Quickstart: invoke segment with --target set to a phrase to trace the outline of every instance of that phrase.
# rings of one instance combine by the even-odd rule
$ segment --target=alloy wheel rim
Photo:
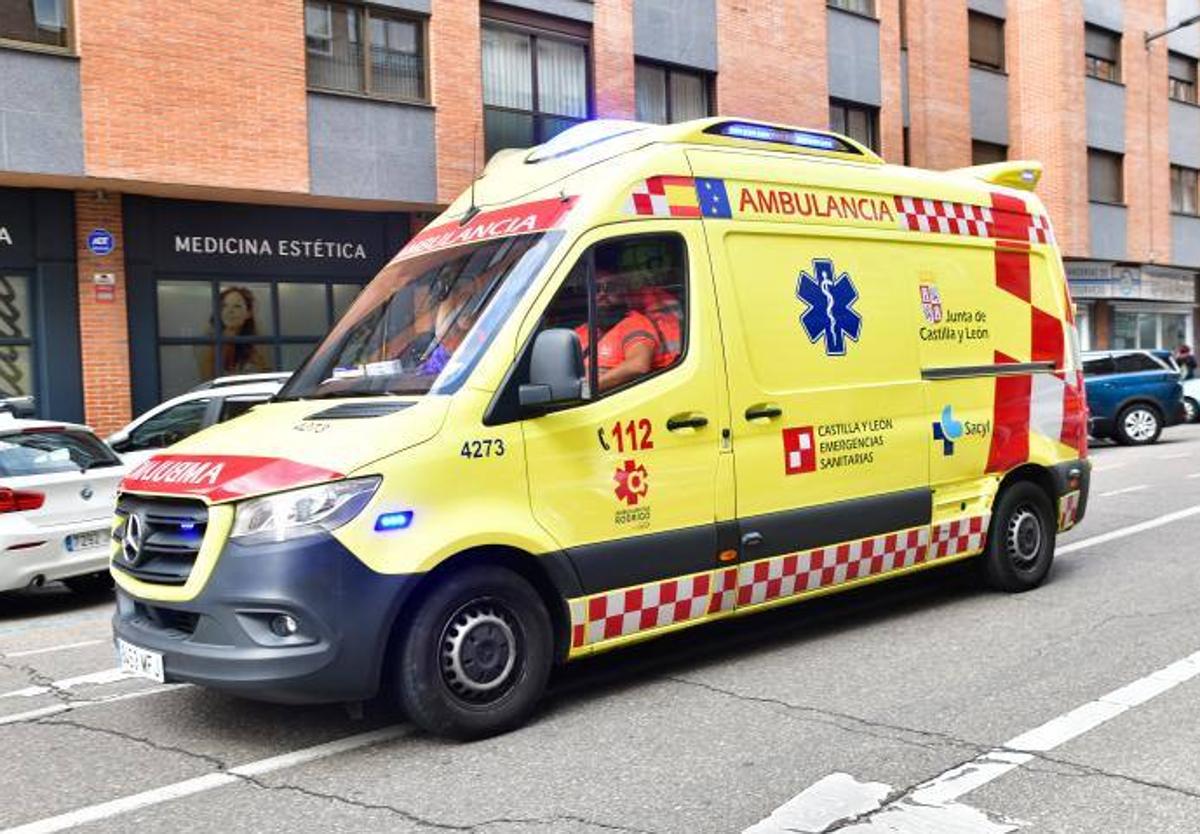
[[[473,705],[484,705],[497,701],[511,690],[517,677],[516,672],[521,651],[515,617],[507,607],[494,600],[474,600],[459,608],[446,624],[439,643],[439,665],[444,684],[456,698]]]
[[[1185,399],[1184,404],[1186,418],[1188,422],[1195,422],[1197,415],[1197,405],[1192,399]]]
[[[1022,506],[1011,516],[1007,526],[1005,543],[1008,556],[1019,569],[1028,570],[1035,565],[1041,552],[1044,535],[1042,520],[1031,506]]]
[[[1127,435],[1137,441],[1146,441],[1153,437],[1157,427],[1157,420],[1154,415],[1147,410],[1138,408],[1131,411],[1125,416],[1124,427]]]

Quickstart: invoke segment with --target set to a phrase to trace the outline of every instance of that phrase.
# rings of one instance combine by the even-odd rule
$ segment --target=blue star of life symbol
[[[843,356],[846,351],[846,338],[857,342],[861,332],[862,318],[853,306],[858,298],[858,293],[848,273],[836,274],[832,259],[813,259],[813,275],[802,270],[797,285],[796,296],[808,306],[799,319],[810,341],[814,343],[823,338],[826,354],[832,356]]]

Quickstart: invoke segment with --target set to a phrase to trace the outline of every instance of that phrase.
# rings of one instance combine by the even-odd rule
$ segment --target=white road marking
[[[30,650],[11,652],[0,654],[0,659],[7,659],[27,657],[60,651],[108,643],[110,641],[97,639],[53,646]]]
[[[111,623],[112,613],[99,614],[87,613],[81,614],[61,615],[24,621],[18,624],[0,627],[0,636],[7,636],[41,630],[78,625],[91,622],[104,623]]]
[[[408,731],[406,727],[395,725],[234,767],[226,771],[215,772],[62,814],[4,830],[0,834],[50,834],[196,794],[236,783],[245,778],[252,778],[396,739]]]
[[[55,681],[50,684],[33,686],[7,692],[0,694],[0,699],[16,697],[33,697],[55,691],[67,690],[84,685],[99,685],[117,682],[126,679],[132,679],[132,675],[114,667],[87,674]]]
[[[1063,555],[1110,541],[1130,536],[1200,514],[1200,504],[1185,509],[1173,512],[1131,525],[1091,537],[1062,546],[1056,547],[1056,555]]]
[[[1156,456],[1159,460],[1169,460],[1185,458],[1191,456],[1191,452],[1181,452],[1179,453],[1174,453]]]
[[[1147,489],[1148,485],[1141,484],[1101,493],[1096,497],[1109,497],[1141,491]]]
[[[1186,476],[1189,479],[1195,479],[1200,478],[1200,472],[1196,472],[1198,473],[1192,473]]]
[[[168,684],[150,689],[140,690],[94,699],[69,701],[19,713],[0,716],[0,726],[29,721],[73,711],[81,708],[108,704],[151,696],[186,688],[190,688],[191,684]]]
[[[1093,474],[1118,469],[1128,465],[1125,463],[1113,463],[1099,466],[1093,466],[1092,470]]]
[[[822,779],[761,822],[745,830],[742,834],[786,834],[790,832],[820,833],[837,824],[866,814],[862,821],[837,829],[845,834],[897,834],[901,832],[943,832],[947,834],[1001,834],[1017,829],[1018,823],[990,818],[976,809],[958,802],[962,796],[1050,751],[1200,675],[1200,650],[1186,657],[1052,719],[965,764],[939,774],[898,799],[882,806],[876,798],[881,786],[885,797],[892,789],[879,783],[863,783],[848,774],[836,773]]]

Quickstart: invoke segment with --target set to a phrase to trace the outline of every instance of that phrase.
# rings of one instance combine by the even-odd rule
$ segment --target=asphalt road
[[[1084,525],[1064,537],[1050,582],[1035,592],[1010,597],[981,590],[965,567],[930,572],[732,623],[709,625],[560,672],[538,719],[517,733],[467,746],[434,740],[383,714],[353,721],[341,708],[287,708],[250,703],[192,687],[162,687],[113,675],[107,598],[81,598],[59,588],[0,596],[0,831],[22,831],[423,832],[743,832],[822,831],[825,823],[800,823],[779,808],[816,784],[789,808],[812,811],[821,791],[839,780],[855,796],[875,790],[883,807],[832,827],[855,832],[1200,832],[1200,427],[1181,427],[1147,449],[1095,448],[1091,506]],[[948,787],[954,802],[925,805],[930,791]],[[919,814],[943,813],[940,829]]]

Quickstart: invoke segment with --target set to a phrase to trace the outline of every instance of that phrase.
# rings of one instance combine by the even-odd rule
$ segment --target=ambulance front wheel
[[[463,740],[482,738],[511,730],[523,723],[534,710],[546,685],[553,661],[552,624],[544,602],[534,588],[516,573],[498,566],[479,566],[449,575],[433,586],[404,628],[395,665],[400,703],[411,721],[431,733]]]
[[[995,504],[983,564],[986,580],[995,589],[1007,592],[1022,592],[1036,587],[1043,582],[1051,567],[1054,554],[1056,529],[1052,504],[1045,491],[1036,484],[1026,481],[1019,481],[1006,488]]]

